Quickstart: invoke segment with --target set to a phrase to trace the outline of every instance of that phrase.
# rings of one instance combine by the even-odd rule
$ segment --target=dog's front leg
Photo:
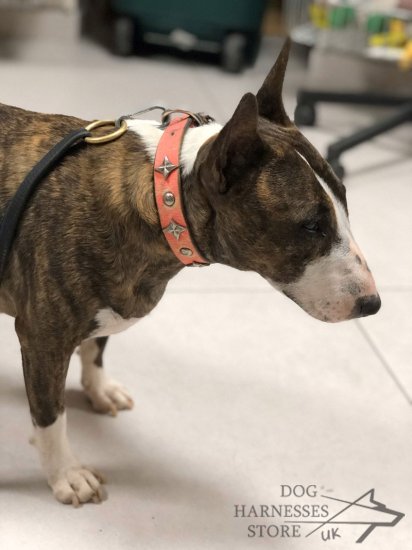
[[[109,337],[99,337],[83,341],[80,347],[80,355],[82,366],[82,372],[81,381],[86,394],[95,410],[101,413],[107,413],[116,416],[118,410],[129,409],[133,408],[133,401],[125,388],[120,384],[114,380],[108,377],[103,369],[103,352]]]
[[[102,500],[103,494],[101,486],[102,478],[98,473],[91,469],[82,465],[72,451],[66,433],[66,415],[64,403],[64,393],[67,370],[72,350],[65,349],[63,343],[54,337],[50,338],[38,333],[26,330],[24,324],[17,317],[16,322],[16,331],[20,340],[23,364],[24,377],[34,428],[33,442],[38,450],[43,468],[46,474],[48,482],[57,500],[63,503],[71,503],[76,506],[80,503],[91,501],[97,502]]]

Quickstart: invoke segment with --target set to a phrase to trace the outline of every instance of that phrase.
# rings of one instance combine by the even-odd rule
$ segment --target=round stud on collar
[[[174,205],[175,201],[175,197],[173,193],[169,191],[166,191],[163,195],[163,202],[165,205],[170,207]]]
[[[181,248],[180,251],[182,255],[187,256],[191,256],[193,255],[193,251],[191,249],[187,248]]]

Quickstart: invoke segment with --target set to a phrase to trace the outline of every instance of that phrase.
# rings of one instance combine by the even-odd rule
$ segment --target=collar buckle
[[[165,109],[161,116],[162,123],[160,128],[165,128],[170,124],[173,114],[181,114],[186,115],[192,119],[196,124],[198,126],[204,125],[214,121],[215,119],[209,115],[202,113],[195,113],[191,111],[180,109]]]

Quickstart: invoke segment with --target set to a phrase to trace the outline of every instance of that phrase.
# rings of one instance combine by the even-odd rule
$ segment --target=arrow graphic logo
[[[315,520],[301,521],[290,521],[287,523],[311,523],[319,525],[308,533],[306,537],[310,536],[321,529],[331,525],[363,525],[367,528],[355,542],[361,543],[378,527],[393,527],[398,524],[405,514],[388,508],[387,506],[380,502],[375,500],[375,489],[371,489],[352,502],[325,495],[320,495],[324,498],[343,503],[343,508],[326,520],[321,522]]]

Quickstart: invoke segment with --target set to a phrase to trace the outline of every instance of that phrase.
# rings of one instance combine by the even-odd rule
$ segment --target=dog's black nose
[[[368,296],[357,299],[355,307],[355,317],[363,317],[375,314],[378,312],[381,306],[381,300],[379,294],[376,295]]]

